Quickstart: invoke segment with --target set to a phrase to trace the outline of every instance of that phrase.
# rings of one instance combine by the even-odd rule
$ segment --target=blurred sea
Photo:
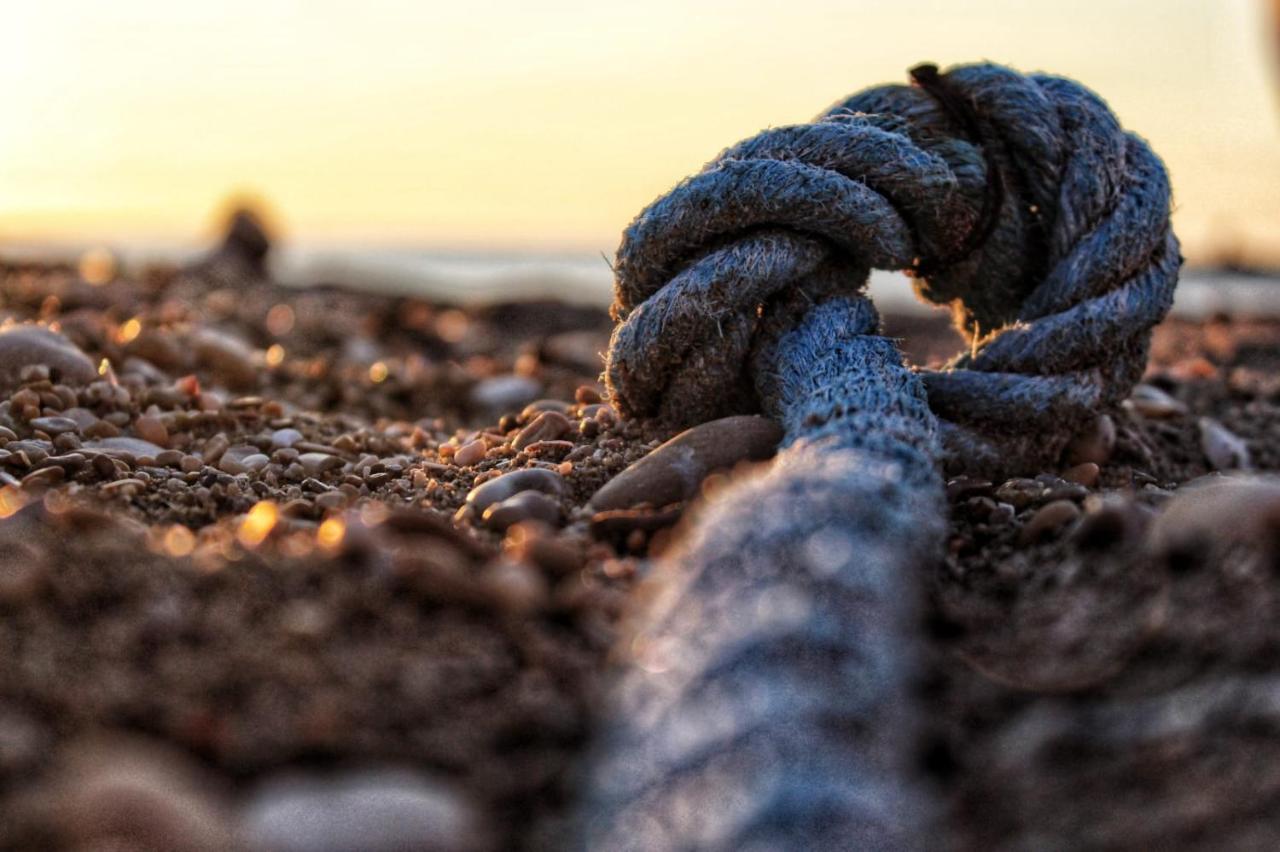
[[[326,283],[423,296],[467,305],[509,299],[556,298],[579,304],[607,305],[611,299],[612,271],[605,255],[571,254],[456,252],[407,248],[334,247],[286,244],[272,253],[273,272],[286,283],[298,286]],[[1183,270],[1173,310],[1175,315],[1204,316],[1216,313],[1256,316],[1280,316],[1280,271],[1258,272],[1191,267]],[[933,309],[917,300],[905,275],[876,271],[869,286],[875,303],[885,312],[923,313]],[[130,268],[153,261],[184,262],[205,250],[187,246],[135,244],[110,248]],[[0,245],[0,258],[75,259],[92,245]]]
[[[499,299],[553,297],[579,303],[607,305],[611,299],[612,273],[607,257],[596,255],[470,254],[403,250],[311,250],[286,248],[276,257],[277,273],[285,280],[302,284],[323,281],[349,283],[397,292],[416,293],[468,304]],[[1176,315],[1203,316],[1221,312],[1235,315],[1280,316],[1280,271],[1261,273],[1226,270],[1187,268],[1182,273],[1173,310]],[[872,274],[870,290],[874,302],[885,312],[924,313],[934,309],[915,298],[909,280],[903,274],[877,271]]]

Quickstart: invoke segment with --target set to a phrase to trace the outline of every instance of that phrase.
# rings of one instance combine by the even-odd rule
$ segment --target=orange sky
[[[1255,247],[1280,247],[1280,104],[1264,0],[1082,0],[1051,4],[1023,0],[876,2],[647,2],[535,3],[500,0],[473,3],[226,0],[214,3],[53,0],[6,9],[6,43],[0,58],[0,240],[189,239],[208,226],[212,210],[231,192],[248,191],[267,198],[294,239],[612,252],[620,230],[642,205],[727,145],[768,125],[803,121],[843,94],[876,82],[901,79],[912,64],[987,59],[1075,76],[1104,94],[1127,125],[1148,137],[1174,174],[1178,227],[1194,257],[1210,242],[1236,237]]]

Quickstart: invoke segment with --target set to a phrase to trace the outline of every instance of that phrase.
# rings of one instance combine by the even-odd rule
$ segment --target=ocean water
[[[286,283],[297,286],[330,283],[394,293],[413,294],[463,304],[473,304],[510,299],[556,298],[575,303],[605,306],[611,301],[612,275],[609,258],[603,254],[557,254],[494,252],[447,252],[435,250],[333,246],[284,245],[273,253],[272,272]],[[1280,316],[1280,270],[1269,274],[1187,267],[1182,273],[1172,313],[1198,318],[1216,313],[1273,317]],[[875,271],[871,276],[870,293],[883,312],[922,313],[937,309],[916,299],[907,278],[899,273]],[[138,266],[152,261],[181,262],[197,257],[203,249],[179,244],[133,244],[110,247],[126,266]],[[65,244],[25,245],[0,245],[0,257],[73,259],[94,246]]]
[[[501,299],[553,297],[584,304],[607,305],[611,299],[612,273],[607,257],[600,255],[469,254],[405,250],[331,250],[285,249],[276,259],[276,273],[286,280],[301,284],[322,281],[353,283],[387,291],[420,294],[462,303],[475,303]],[[1173,309],[1175,315],[1199,317],[1220,313],[1257,316],[1280,316],[1280,272],[1271,274],[1190,268],[1183,270]],[[875,271],[868,286],[874,302],[885,312],[922,313],[938,309],[917,299],[906,276],[899,273]]]

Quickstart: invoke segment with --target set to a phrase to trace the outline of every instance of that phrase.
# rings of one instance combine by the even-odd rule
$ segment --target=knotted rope
[[[915,276],[917,293],[935,303],[950,304],[971,347],[941,371],[922,371],[931,406],[941,419],[947,467],[996,475],[1050,464],[1088,417],[1126,397],[1145,366],[1151,329],[1169,310],[1181,256],[1169,225],[1170,186],[1161,163],[1140,138],[1124,132],[1100,98],[1073,81],[985,64],[958,67],[941,76],[930,65],[915,69],[916,86],[879,86],[851,96],[808,125],[770,129],[731,148],[644,210],[625,231],[616,262],[615,329],[605,375],[610,391],[624,414],[688,423],[761,409],[776,416],[777,401],[752,381],[751,347],[796,320],[778,305],[780,295],[811,304],[862,290],[869,267],[906,270]]]
[[[810,125],[772,129],[733,147],[643,211],[625,232],[616,263],[615,329],[605,374],[614,400],[625,415],[687,423],[760,409],[785,426],[784,447],[768,473],[742,481],[705,505],[692,532],[654,570],[663,582],[631,647],[634,664],[622,679],[592,774],[585,844],[610,850],[908,848],[923,847],[931,806],[914,777],[911,731],[920,567],[939,556],[945,527],[940,463],[988,474],[1050,463],[1087,418],[1125,397],[1143,371],[1152,326],[1169,310],[1180,257],[1168,220],[1170,190],[1162,165],[1141,140],[1123,132],[1101,99],[1071,80],[973,64],[940,75],[929,65],[914,70],[915,86],[875,87],[841,102]],[[861,293],[871,267],[911,270],[924,298],[951,306],[972,347],[941,371],[913,371],[878,330],[877,312]]]

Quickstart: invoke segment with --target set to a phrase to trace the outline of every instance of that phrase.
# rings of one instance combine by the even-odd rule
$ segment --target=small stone
[[[537,491],[559,498],[565,491],[564,479],[556,472],[542,468],[529,468],[504,474],[488,481],[470,491],[466,498],[466,506],[478,513],[483,513],[489,506],[507,499],[523,491]]]
[[[1072,467],[1063,473],[1064,480],[1089,488],[1095,486],[1100,474],[1099,464],[1092,462],[1083,462]]]
[[[85,447],[98,450],[105,454],[117,457],[126,457],[134,459],[148,458],[154,460],[164,451],[162,447],[140,438],[120,437],[113,437],[86,442]]]
[[[302,433],[295,429],[291,428],[282,428],[273,432],[271,436],[271,444],[274,449],[291,448],[295,444],[304,439]]]
[[[996,499],[1010,504],[1019,511],[1042,500],[1048,488],[1042,483],[1034,479],[1020,478],[1013,478],[1003,483],[995,492]]]
[[[472,387],[469,396],[472,406],[492,412],[510,411],[521,407],[537,397],[541,389],[540,383],[526,376],[507,375],[484,379]]]
[[[41,417],[31,420],[30,424],[33,428],[43,432],[52,437],[65,433],[79,432],[79,424],[73,419],[63,416],[54,416],[52,417]]]
[[[245,463],[248,458],[259,454],[258,448],[251,445],[237,445],[227,448],[220,456],[217,467],[224,472],[234,476],[249,471]]]
[[[218,434],[211,438],[206,442],[201,456],[206,464],[216,464],[217,462],[230,445],[228,438],[223,434]]]
[[[1280,538],[1280,478],[1269,476],[1226,477],[1211,475],[1186,483],[1162,508],[1152,528],[1150,538],[1154,552],[1171,557],[1185,554],[1202,555],[1207,547],[1217,546],[1223,553],[1231,553],[1233,549],[1269,551]],[[1242,565],[1241,553],[1231,556],[1233,566]]]
[[[498,531],[503,531],[515,523],[533,520],[555,525],[559,523],[561,515],[560,503],[555,499],[537,491],[524,491],[490,506],[483,511],[482,519],[485,525]]]
[[[1252,467],[1250,451],[1245,441],[1214,419],[1202,416],[1198,421],[1201,448],[1207,461],[1214,470],[1248,470]]]
[[[695,495],[703,479],[714,470],[728,468],[741,461],[766,459],[773,455],[783,434],[781,428],[770,419],[754,415],[744,415],[724,418],[701,424],[683,432],[658,447],[622,472],[596,492],[589,502],[594,511],[628,508],[642,504],[658,507],[686,500]]]
[[[512,442],[512,447],[518,451],[526,448],[535,442],[557,439],[571,431],[573,425],[563,413],[548,410],[542,412],[519,432]]]
[[[200,768],[179,752],[143,742],[115,741],[81,745],[71,752],[42,797],[45,826],[58,838],[57,849],[169,850],[173,852],[205,852],[238,848],[227,809],[210,791],[217,788]]]
[[[259,453],[255,453],[243,459],[241,463],[248,472],[258,472],[267,466],[270,462],[269,457],[264,454]]]
[[[409,849],[460,852],[487,846],[477,838],[482,828],[472,805],[462,793],[432,778],[407,771],[375,770],[352,772],[328,778],[319,776],[286,776],[271,780],[259,787],[246,804],[240,821],[251,848],[277,852],[346,852],[357,849],[367,852],[398,852]]]
[[[1129,400],[1137,412],[1143,416],[1152,419],[1163,419],[1186,414],[1188,410],[1186,405],[1158,388],[1148,384],[1138,384],[1134,389]]]
[[[477,463],[485,457],[486,449],[483,440],[476,439],[459,447],[453,456],[453,462],[460,467],[469,467]]]
[[[14,325],[0,332],[0,391],[9,391],[18,386],[24,369],[34,365],[49,367],[51,379],[69,385],[85,385],[99,378],[93,362],[63,335],[39,325]]]
[[[948,499],[954,502],[962,500],[972,496],[990,494],[994,487],[991,481],[967,475],[960,475],[946,482],[946,492]]]
[[[575,402],[581,405],[587,405],[601,403],[602,397],[599,388],[591,385],[582,385],[577,388],[574,395]]]
[[[258,372],[252,348],[234,336],[208,328],[200,328],[191,334],[190,343],[197,362],[211,371],[229,387],[235,390],[250,390],[257,385]]]
[[[133,426],[135,434],[140,438],[162,448],[168,445],[169,437],[168,430],[161,420],[152,416],[145,415],[137,418]]]
[[[345,506],[348,498],[342,491],[335,490],[318,495],[314,501],[317,506],[324,510],[334,510],[339,509]]]
[[[1109,460],[1116,444],[1116,430],[1114,422],[1110,415],[1101,414],[1087,428],[1073,439],[1066,449],[1065,456],[1067,464],[1075,466],[1086,463],[1091,463],[1101,466]]]
[[[1019,540],[1024,544],[1033,543],[1057,533],[1058,531],[1077,520],[1081,514],[1079,507],[1071,500],[1055,500],[1042,507],[1036,512],[1022,529]]]
[[[342,459],[336,456],[319,452],[307,452],[299,455],[298,462],[310,475],[318,475],[330,470],[342,467],[344,463]]]

